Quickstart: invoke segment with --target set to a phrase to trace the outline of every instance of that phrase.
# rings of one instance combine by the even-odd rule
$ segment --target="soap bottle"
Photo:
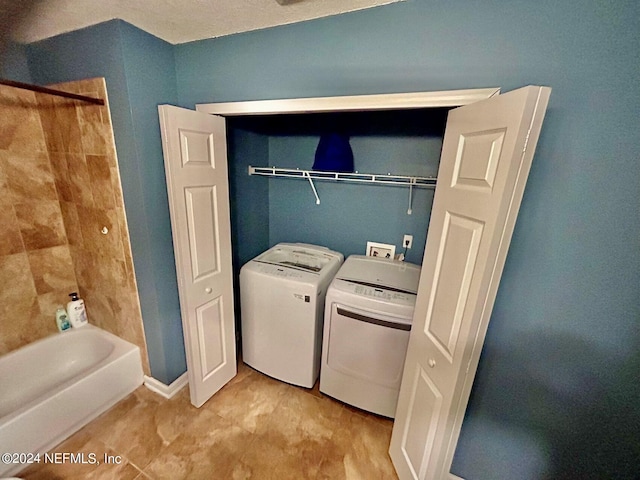
[[[72,327],[77,328],[84,326],[88,323],[84,302],[83,300],[79,298],[77,292],[74,292],[69,294],[71,298],[67,305],[67,310],[70,322]]]
[[[59,331],[62,332],[71,328],[71,325],[69,321],[67,313],[62,305],[58,305],[56,312],[56,323]]]

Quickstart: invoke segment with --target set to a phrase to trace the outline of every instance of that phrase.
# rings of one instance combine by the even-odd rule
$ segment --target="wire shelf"
[[[317,191],[313,182],[315,180],[373,184],[391,186],[403,186],[409,188],[409,200],[407,212],[408,216],[412,214],[412,210],[413,188],[436,188],[437,177],[430,177],[408,176],[386,174],[348,173],[293,169],[273,167],[259,167],[249,166],[248,171],[249,175],[255,175],[271,177],[293,178],[306,179],[309,183],[315,197],[317,206],[321,203]]]
[[[336,181],[403,186],[410,186],[424,188],[435,188],[437,177],[404,176],[388,174],[348,173],[307,170],[272,167],[259,167],[249,166],[248,171],[249,175],[254,175],[278,177]]]

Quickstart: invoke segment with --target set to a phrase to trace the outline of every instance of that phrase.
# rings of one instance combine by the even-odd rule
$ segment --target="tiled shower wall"
[[[140,346],[145,373],[150,374],[122,194],[108,106],[101,106],[0,86],[0,226],[0,355],[56,331],[54,314],[56,305],[67,303],[69,292],[78,290],[85,301],[89,322]],[[92,79],[55,85],[57,89],[107,99],[104,79]]]
[[[56,331],[54,316],[56,305],[64,302],[68,292],[78,288],[55,185],[34,93],[8,87],[0,86],[0,353],[5,353],[46,335]]]

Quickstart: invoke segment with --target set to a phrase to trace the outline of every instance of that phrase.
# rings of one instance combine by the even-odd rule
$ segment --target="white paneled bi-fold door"
[[[165,105],[159,107],[178,281],[182,321],[185,341],[191,402],[198,408],[236,374],[235,329],[232,278],[230,221],[225,122],[223,118]]]
[[[393,462],[401,479],[447,479],[459,433],[519,207],[550,93],[549,88],[528,87],[451,111],[447,122],[436,191],[433,204],[416,305],[390,449]]]
[[[453,479],[449,471],[512,233],[551,89],[531,86],[500,95],[496,89],[210,104],[198,105],[199,113],[167,106],[160,107],[167,179],[192,401],[198,407],[235,374],[235,358],[229,206],[223,117],[215,116],[353,111],[462,106],[449,112],[417,298],[390,449],[390,453],[400,479]]]

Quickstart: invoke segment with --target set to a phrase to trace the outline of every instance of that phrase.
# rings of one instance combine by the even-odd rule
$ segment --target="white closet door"
[[[550,93],[550,88],[531,86],[452,110],[449,115],[444,140],[437,186],[432,210],[417,299],[390,448],[390,454],[400,479],[447,479],[459,433],[514,226]]]
[[[224,118],[162,104],[159,109],[179,290],[191,401],[194,406],[199,407],[232,378],[236,375],[235,331],[232,276],[230,222],[225,123]]]

